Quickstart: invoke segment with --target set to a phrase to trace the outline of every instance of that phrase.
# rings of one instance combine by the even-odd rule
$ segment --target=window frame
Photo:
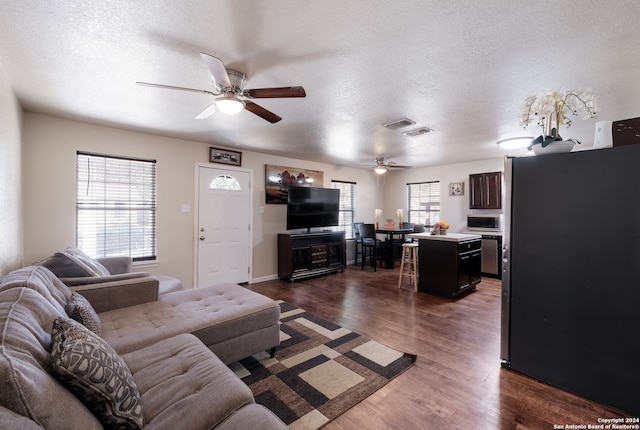
[[[340,189],[339,225],[336,227],[332,227],[332,231],[345,231],[345,235],[346,239],[355,239],[354,229],[353,225],[355,221],[356,201],[357,182],[338,180],[331,180],[332,188],[336,189]],[[341,188],[347,186],[350,188],[350,200],[347,208],[343,208],[343,203],[347,203],[343,199],[343,188]]]
[[[428,181],[412,183],[407,183],[407,194],[408,222],[416,224],[424,224],[426,228],[431,228],[436,223],[440,221],[441,201],[441,188],[440,181]],[[412,206],[412,201],[418,201],[418,206]],[[417,196],[412,196],[412,190],[418,194]],[[420,188],[424,188],[422,191]]]
[[[104,154],[82,151],[76,151],[76,246],[95,258],[127,255],[135,262],[156,260],[157,242],[157,160]]]

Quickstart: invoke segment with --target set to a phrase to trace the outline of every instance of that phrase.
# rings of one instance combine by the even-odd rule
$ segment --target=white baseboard
[[[274,280],[277,280],[278,278],[277,274],[272,274],[274,275],[270,275],[257,278],[252,278],[251,283],[250,281],[251,284],[256,283]]]

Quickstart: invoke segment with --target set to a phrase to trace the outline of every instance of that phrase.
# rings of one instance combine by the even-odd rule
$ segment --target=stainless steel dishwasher
[[[501,260],[502,236],[500,235],[482,234],[481,245],[481,273],[499,278],[501,277]]]

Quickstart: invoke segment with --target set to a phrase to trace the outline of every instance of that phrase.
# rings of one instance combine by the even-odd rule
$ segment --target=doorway
[[[196,216],[196,252],[195,287],[201,287],[224,282],[243,283],[250,281],[251,253],[252,192],[251,194],[252,170],[236,168],[219,168],[206,165],[198,165],[197,207]]]

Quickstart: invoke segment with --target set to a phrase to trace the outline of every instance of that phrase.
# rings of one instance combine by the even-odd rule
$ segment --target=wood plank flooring
[[[598,425],[598,418],[622,417],[619,413],[607,407],[545,384],[500,366],[500,309],[501,285],[499,280],[484,278],[474,293],[454,301],[416,292],[405,282],[402,289],[397,289],[398,270],[379,269],[375,273],[370,267],[361,272],[359,266],[349,266],[346,272],[289,283],[277,280],[247,285],[250,289],[272,298],[286,301],[394,348],[419,355],[416,365],[377,392],[324,427],[329,430],[384,429],[553,429],[555,425]]]

